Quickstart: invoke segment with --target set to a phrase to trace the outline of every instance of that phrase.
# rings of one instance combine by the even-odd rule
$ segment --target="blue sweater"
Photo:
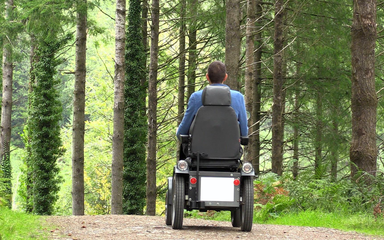
[[[202,106],[202,94],[203,90],[195,92],[191,95],[189,100],[187,109],[183,118],[179,126],[176,134],[178,138],[182,135],[187,135],[190,127],[195,115],[200,107]],[[248,136],[247,115],[245,105],[244,97],[239,91],[230,90],[231,94],[231,106],[235,111],[238,118],[239,123],[240,127],[240,132],[241,136]],[[226,86],[228,85],[222,84],[210,84],[213,86]]]

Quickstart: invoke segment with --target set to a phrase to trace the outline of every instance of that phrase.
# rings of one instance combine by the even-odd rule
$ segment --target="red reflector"
[[[192,177],[190,180],[191,185],[192,184],[196,184],[197,180],[196,178]]]
[[[239,179],[235,179],[234,181],[234,185],[237,186],[240,184],[240,180]]]

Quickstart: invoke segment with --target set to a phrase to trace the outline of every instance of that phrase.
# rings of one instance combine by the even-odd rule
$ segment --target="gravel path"
[[[343,239],[348,240],[357,239],[371,240],[375,239],[379,240],[384,238],[368,236],[352,232],[344,232],[337,230],[325,228],[306,227],[254,224],[251,232],[243,232],[238,228],[233,228],[230,222],[224,222],[196,219],[192,219],[184,218],[183,230],[174,230],[169,226],[166,227],[164,217],[159,217],[123,215],[101,215],[97,216],[59,216],[47,217],[46,221],[51,224],[50,233],[51,239],[79,239],[83,240],[90,239],[94,240],[103,239],[113,240],[130,239],[136,240],[147,239],[178,239],[193,240],[204,239],[208,240],[217,239],[307,239],[315,240],[319,239]]]

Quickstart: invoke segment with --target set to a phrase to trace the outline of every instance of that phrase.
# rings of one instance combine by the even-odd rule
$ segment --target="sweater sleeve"
[[[196,98],[196,94],[192,94],[188,102],[187,110],[186,111],[182,120],[182,121],[179,126],[176,134],[179,139],[180,137],[180,135],[184,135],[188,134],[189,130],[191,124],[193,119],[196,112],[195,110],[196,106],[195,107],[196,103],[195,98]]]
[[[248,122],[246,110],[245,105],[244,96],[241,95],[239,107],[240,107],[239,111],[239,115],[238,118],[240,126],[240,130],[241,136],[248,136]]]

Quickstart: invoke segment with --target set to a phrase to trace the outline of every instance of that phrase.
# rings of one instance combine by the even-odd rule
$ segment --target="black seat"
[[[241,156],[240,139],[240,131],[237,116],[234,110],[231,106],[231,98],[230,89],[225,86],[208,86],[203,90],[202,97],[203,106],[199,108],[192,123],[189,132],[187,154],[192,160],[191,164],[193,168],[196,164],[197,154],[200,158],[200,168],[237,168],[239,165],[239,160]]]

